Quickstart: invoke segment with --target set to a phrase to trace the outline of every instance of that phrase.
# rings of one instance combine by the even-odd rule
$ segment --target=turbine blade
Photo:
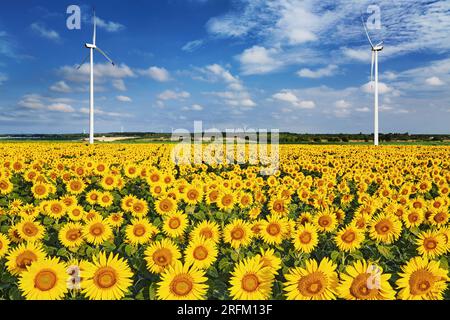
[[[93,44],[95,47],[96,43],[96,29],[97,21],[96,16],[95,9],[93,9]]]
[[[95,49],[99,52],[114,66],[115,66],[115,64],[111,58],[109,58],[109,56],[102,50],[100,48],[96,47]]]
[[[89,54],[82,60],[81,64],[77,65],[76,69],[79,70],[82,66],[87,61],[90,56],[90,54]]]
[[[366,23],[364,20],[362,14],[361,16],[361,21],[362,21],[365,32],[365,33],[370,44],[373,49],[374,47],[373,42],[372,42],[367,28]]]

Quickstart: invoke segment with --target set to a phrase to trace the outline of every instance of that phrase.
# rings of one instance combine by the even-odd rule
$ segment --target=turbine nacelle
[[[86,48],[91,49],[96,49],[96,46],[95,45],[86,43],[85,46]]]

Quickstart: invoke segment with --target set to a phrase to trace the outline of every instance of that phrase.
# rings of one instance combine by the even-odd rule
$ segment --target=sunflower
[[[205,276],[205,271],[196,268],[187,264],[183,264],[178,261],[173,265],[168,267],[161,276],[161,280],[158,284],[157,295],[158,299],[165,300],[201,300],[205,299],[208,287],[206,283],[207,279]]]
[[[308,223],[310,224],[313,223],[313,217],[311,213],[309,212],[304,212],[300,214],[297,220],[297,224],[300,225],[304,225]]]
[[[404,223],[407,228],[417,227],[421,225],[424,220],[424,214],[423,209],[419,208],[414,208],[410,210],[404,215],[402,217]]]
[[[172,198],[168,197],[164,197],[155,201],[155,209],[157,213],[161,215],[165,215],[174,213],[177,209],[177,205],[176,201]]]
[[[398,274],[401,278],[396,281],[396,284],[400,290],[397,297],[402,300],[442,300],[444,291],[448,288],[446,282],[450,280],[448,276],[448,271],[440,267],[440,263],[437,261],[430,261],[425,257],[413,257],[406,265],[402,266],[402,272]]]
[[[0,233],[0,259],[4,257],[2,256],[5,256],[9,249],[10,242],[8,238],[4,234]]]
[[[201,237],[205,238],[207,240],[211,240],[215,243],[219,243],[221,236],[218,224],[216,222],[212,221],[202,221],[190,232],[190,236],[191,240]]]
[[[174,238],[182,236],[188,224],[188,219],[187,215],[182,213],[178,211],[173,213],[169,214],[164,217],[163,229],[164,233],[170,237]]]
[[[287,281],[284,284],[286,295],[287,300],[332,300],[336,299],[336,291],[338,283],[338,277],[336,271],[335,272],[337,266],[327,258],[323,258],[319,264],[314,260],[311,259],[307,260],[305,268],[297,267],[290,270],[288,274],[284,275]]]
[[[217,200],[216,203],[217,207],[221,210],[226,211],[232,210],[235,205],[237,200],[237,195],[233,192],[229,190],[225,189],[221,191]]]
[[[283,241],[283,236],[286,232],[288,227],[285,219],[277,215],[272,215],[267,218],[267,220],[262,220],[261,227],[261,236],[264,242],[271,245],[274,244],[279,244]]]
[[[49,259],[43,259],[32,264],[27,269],[27,270],[21,273],[19,281],[19,288],[23,293],[27,300],[61,300],[68,291],[66,281],[68,277],[65,264],[60,262],[58,258],[51,258]]]
[[[123,213],[119,212],[117,213],[112,213],[112,214],[108,216],[107,220],[109,224],[113,227],[121,227],[124,222],[124,220]]]
[[[101,207],[106,208],[107,208],[113,205],[114,198],[113,197],[111,193],[106,191],[106,192],[99,193],[98,203]]]
[[[185,251],[185,260],[186,264],[191,264],[195,267],[202,269],[206,269],[210,267],[217,259],[218,251],[215,243],[211,240],[206,240],[203,238],[199,238],[189,243],[189,244]]]
[[[382,268],[376,265],[370,263],[365,260],[357,260],[352,265],[348,265],[343,273],[340,274],[341,280],[337,289],[340,298],[348,300],[395,300],[396,293],[389,284],[390,274],[384,274]]]
[[[47,184],[43,183],[37,183],[32,186],[31,190],[35,199],[43,199],[47,198],[50,192],[50,189]]]
[[[94,205],[98,203],[99,198],[100,194],[100,191],[94,189],[88,192],[87,192],[86,196],[86,200],[90,205]]]
[[[336,229],[337,223],[338,223],[337,218],[334,212],[328,209],[327,209],[318,213],[314,218],[314,223],[317,228],[321,231],[328,232],[334,231]]]
[[[115,187],[117,183],[117,180],[115,176],[109,174],[107,175],[106,175],[102,178],[100,183],[101,187],[105,190],[113,190]]]
[[[147,263],[147,267],[150,272],[157,273],[162,273],[167,267],[171,266],[181,258],[181,254],[176,244],[172,240],[168,239],[164,239],[153,243],[146,249],[145,254],[145,259]]]
[[[8,236],[10,240],[14,243],[20,243],[24,241],[20,236],[20,235],[16,227],[15,226],[11,226],[8,231]]]
[[[432,209],[431,212],[432,212],[429,218],[429,220],[433,226],[445,226],[448,222],[450,218],[450,212],[449,208],[442,207],[439,209]]]
[[[278,272],[280,268],[281,270],[281,264],[282,260],[276,255],[274,249],[269,249],[265,250],[261,248],[260,251],[259,257],[263,267],[269,267],[274,274],[275,276]]]
[[[306,223],[307,224],[298,226],[293,236],[293,241],[295,249],[298,251],[306,253],[311,253],[315,248],[318,244],[319,241],[318,236],[317,228],[312,224]]]
[[[82,179],[72,179],[66,183],[66,188],[69,193],[77,195],[81,194],[85,190],[86,186]]]
[[[35,242],[39,241],[44,237],[45,229],[41,224],[37,222],[32,218],[25,218],[16,225],[17,230],[21,238],[29,242]]]
[[[135,219],[131,220],[131,225],[126,226],[125,233],[127,242],[133,245],[144,244],[149,243],[152,237],[158,233],[158,229],[146,219],[142,218],[140,219]]]
[[[139,200],[133,195],[127,195],[123,197],[121,201],[121,206],[122,210],[128,212],[132,212],[133,203],[135,200]]]
[[[198,186],[190,185],[185,188],[185,193],[183,194],[185,202],[190,205],[194,205],[201,202],[203,197],[203,189]]]
[[[230,243],[231,247],[236,248],[248,246],[252,240],[252,233],[251,229],[250,224],[240,219],[235,219],[229,224],[225,226],[224,231],[224,243]]]
[[[229,289],[232,299],[237,300],[268,300],[272,292],[272,287],[274,279],[274,275],[273,271],[270,267],[264,266],[259,256],[256,257],[244,259],[243,261],[238,262],[231,274],[230,284],[231,288]]]
[[[281,198],[275,197],[273,197],[269,202],[268,207],[272,215],[278,215],[283,216],[287,215],[289,211],[286,200],[280,197]]]
[[[26,270],[28,266],[37,261],[44,259],[46,255],[42,248],[42,246],[31,242],[26,244],[21,244],[15,248],[10,250],[8,254],[7,259],[6,265],[9,272],[14,275],[17,275]]]
[[[370,236],[372,239],[385,244],[390,244],[396,241],[400,236],[402,229],[402,224],[400,220],[396,217],[389,214],[381,213],[370,222],[369,231]]]
[[[125,259],[111,253],[108,257],[103,251],[99,255],[94,257],[92,263],[87,263],[83,272],[82,291],[90,300],[119,300],[123,298],[132,284],[133,274]]]
[[[83,225],[80,223],[66,223],[60,230],[58,236],[59,240],[63,246],[67,247],[68,248],[76,248],[83,244],[83,236],[82,238]]]
[[[148,205],[146,201],[144,200],[139,199],[135,199],[132,203],[131,212],[134,217],[139,217],[137,218],[144,217],[148,212]]]
[[[352,252],[360,248],[362,243],[365,238],[364,233],[352,225],[350,225],[341,229],[336,235],[334,239],[336,243],[338,248],[342,251],[348,252]]]
[[[108,223],[100,217],[88,221],[86,225],[83,228],[83,236],[87,242],[95,245],[99,245],[110,239],[113,235],[112,229]]]
[[[62,201],[61,201],[54,200],[50,201],[47,207],[46,213],[51,217],[57,220],[61,219],[66,213],[67,211],[67,209],[65,205]]]
[[[255,207],[251,208],[248,212],[248,215],[251,220],[254,220],[258,219],[258,218],[261,213],[261,208],[259,207]]]
[[[14,187],[12,183],[8,180],[10,179],[4,179],[0,178],[0,194],[5,195],[6,195],[12,192]]]
[[[75,205],[68,208],[67,209],[67,214],[71,221],[78,221],[82,220],[84,215],[85,215],[85,212],[82,206],[78,205]]]
[[[419,254],[425,257],[432,259],[446,253],[447,249],[446,240],[445,236],[439,232],[435,231],[422,231],[418,236],[417,241],[416,239],[417,250]]]

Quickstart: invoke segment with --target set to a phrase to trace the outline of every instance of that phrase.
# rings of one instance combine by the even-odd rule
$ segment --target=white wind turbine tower
[[[369,35],[365,21],[363,20],[363,24],[366,35],[371,47],[372,53],[371,72],[371,76],[370,80],[372,84],[374,81],[374,141],[374,145],[377,146],[379,145],[379,89],[378,82],[379,78],[378,73],[378,53],[382,51],[384,47],[383,46],[383,41],[382,41],[376,45],[374,45]]]
[[[79,70],[89,57],[90,59],[90,107],[89,111],[90,119],[89,123],[90,125],[90,130],[89,143],[94,145],[94,50],[96,50],[100,53],[114,66],[115,64],[108,56],[103,50],[96,46],[96,32],[97,22],[95,13],[94,9],[93,16],[93,37],[92,44],[86,43],[84,46],[90,50],[89,54],[77,68]]]

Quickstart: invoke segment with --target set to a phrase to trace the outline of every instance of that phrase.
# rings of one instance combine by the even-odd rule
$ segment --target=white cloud
[[[198,111],[202,111],[204,109],[203,106],[202,106],[198,104],[195,104],[191,106],[192,110]]]
[[[48,28],[43,24],[39,22],[38,22],[31,24],[31,29],[40,36],[47,39],[55,41],[59,41],[60,40],[60,36],[59,33],[54,30]]]
[[[384,94],[392,92],[393,90],[391,87],[386,84],[382,82],[379,82],[378,84],[379,90],[379,94]],[[361,87],[364,92],[369,93],[374,93],[374,81],[370,81]]]
[[[336,65],[331,64],[326,67],[315,70],[313,70],[306,68],[302,69],[296,73],[299,77],[310,78],[315,79],[325,77],[329,77],[335,75],[337,70],[338,70],[338,66]]]
[[[125,83],[123,79],[116,79],[112,81],[112,83],[113,87],[118,90],[123,92],[127,91],[127,89]]]
[[[282,66],[281,62],[272,56],[278,51],[275,49],[266,49],[265,47],[257,46],[252,46],[254,47],[245,50],[238,58],[241,64],[243,73],[244,74],[248,75],[269,73],[278,69]]]
[[[50,90],[55,92],[64,93],[68,93],[72,92],[72,90],[68,84],[64,81],[59,81],[50,87]]]
[[[185,91],[180,91],[182,92],[170,90],[166,90],[158,95],[158,99],[166,101],[167,100],[181,100],[186,99],[190,97],[190,93]]]
[[[371,54],[372,54],[370,49],[365,47],[361,49],[357,49],[344,47],[338,51],[343,53],[344,57],[346,57],[352,60],[356,60],[362,62],[366,62],[370,63],[371,59]]]
[[[132,102],[132,99],[131,98],[127,96],[120,95],[116,97],[117,100],[121,102]]]
[[[370,112],[371,110],[367,107],[363,107],[361,108],[356,108],[355,111],[360,112],[367,113],[365,112]]]
[[[166,82],[171,80],[170,75],[170,74],[165,68],[161,68],[154,66],[151,67],[145,70],[141,70],[140,69],[139,74],[152,78],[154,80],[161,82]]]
[[[315,102],[311,100],[300,100],[296,94],[290,90],[285,89],[273,95],[272,98],[281,101],[288,103],[293,107],[301,109],[314,109],[316,106]]]
[[[216,36],[235,38],[247,37],[253,39],[257,47],[278,48],[276,60],[291,64],[296,63],[287,56],[294,52],[298,55],[308,49],[317,53],[308,57],[314,59],[321,58],[326,60],[334,57],[341,61],[370,61],[371,52],[360,23],[360,12],[364,12],[373,1],[367,0],[356,1],[340,0],[281,0],[277,1],[257,0],[234,0],[229,12],[220,16],[211,18],[207,25],[208,32]],[[374,3],[382,7],[382,29],[371,31],[371,35],[374,40],[389,39],[389,44],[382,53],[383,59],[390,59],[404,54],[426,50],[437,53],[449,52],[450,44],[447,40],[450,27],[450,4],[446,1],[407,1],[378,0]],[[342,47],[339,51],[322,51],[322,46]],[[293,52],[287,54],[288,48]],[[268,68],[274,71],[278,68]]]
[[[434,77],[427,78],[425,81],[428,85],[433,86],[441,86],[445,84],[439,77],[433,76]]]
[[[345,100],[338,100],[337,102],[336,100],[335,106],[339,109],[346,109],[350,107],[351,105],[350,103]]]
[[[0,73],[0,85],[1,85],[8,80],[8,76],[6,74],[2,73]]]
[[[204,110],[203,106],[202,106],[198,104],[193,104],[192,106],[188,107],[183,107],[182,110],[185,111],[200,111]]]
[[[42,101],[43,98],[39,95],[35,94],[28,94],[30,95],[25,95],[18,103],[19,106],[29,109],[37,110],[44,109],[45,105]]]
[[[47,107],[48,110],[53,111],[65,113],[71,113],[75,112],[75,109],[71,106],[67,104],[61,103],[54,103],[56,104],[52,104]]]
[[[182,47],[182,50],[186,52],[193,52],[198,49],[203,45],[204,41],[202,40],[195,40],[187,43]]]
[[[126,113],[110,112],[105,111],[101,108],[97,106],[96,107],[94,110],[95,115],[110,117],[120,117],[118,118],[126,117],[130,117],[130,115]],[[90,111],[89,108],[82,108],[78,111],[83,114],[89,114]]]
[[[106,78],[117,79],[122,79],[136,76],[134,72],[131,68],[124,64],[113,66],[109,63],[101,63],[95,64],[94,71],[94,75],[97,81],[95,82],[102,81]],[[75,82],[89,82],[90,69],[90,65],[87,63],[81,66],[77,71],[73,66],[64,66],[59,69],[58,72],[65,80]]]
[[[110,21],[106,21],[98,17],[96,17],[97,26],[102,29],[103,29],[108,32],[116,32],[121,31],[125,29],[125,26],[119,23]]]

